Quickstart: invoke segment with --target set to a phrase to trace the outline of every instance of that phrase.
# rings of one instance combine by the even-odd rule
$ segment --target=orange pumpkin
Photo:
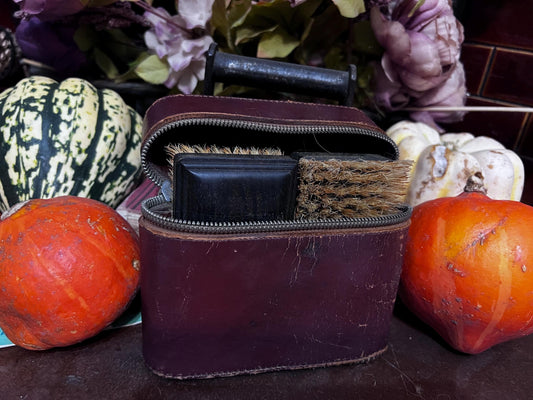
[[[72,196],[66,196],[50,199],[37,199],[21,203],[2,215],[0,223],[0,326],[8,338],[15,344],[28,349],[39,350],[74,344],[93,336],[102,330],[123,312],[137,291],[139,284],[139,248],[137,236],[128,223],[113,209],[98,201]]]
[[[473,354],[479,353],[499,343],[524,336],[533,333],[533,207],[516,201],[502,200],[493,200],[479,192],[466,192],[458,196],[427,201],[414,208],[407,242],[399,292],[401,299],[412,312],[430,326],[454,348],[462,352]]]

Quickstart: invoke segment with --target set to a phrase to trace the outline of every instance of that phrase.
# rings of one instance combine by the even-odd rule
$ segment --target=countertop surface
[[[238,377],[180,381],[162,378],[151,372],[144,363],[142,355],[142,330],[140,325],[108,330],[85,342],[66,348],[37,352],[15,347],[0,349],[0,378],[3,400],[14,399],[122,399],[294,399],[471,399],[524,400],[533,398],[533,335],[498,345],[481,354],[473,356],[456,353],[398,304],[391,325],[389,346],[386,352],[367,364],[349,365],[307,370],[276,372]]]

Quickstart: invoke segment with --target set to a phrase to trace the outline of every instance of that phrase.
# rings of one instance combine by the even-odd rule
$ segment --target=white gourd
[[[485,186],[489,197],[499,200],[512,200],[519,201],[523,191],[525,175],[523,163],[519,156],[511,150],[507,149],[499,142],[492,138],[484,136],[475,136],[470,133],[446,133],[441,135],[434,129],[423,123],[404,120],[393,125],[385,133],[395,141],[399,149],[400,159],[411,159],[415,163],[411,172],[410,183],[406,200],[410,205],[415,206],[425,201],[441,197],[456,196],[462,192],[468,178],[478,172],[483,174]]]

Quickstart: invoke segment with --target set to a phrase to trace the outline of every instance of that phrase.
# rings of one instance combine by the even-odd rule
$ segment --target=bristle
[[[243,147],[237,146],[232,148],[230,147],[221,147],[214,145],[199,145],[177,144],[171,144],[166,147],[166,152],[172,161],[174,156],[178,154],[192,153],[197,154],[230,154],[253,155],[283,155],[282,151],[278,148],[269,148]]]
[[[300,179],[296,210],[296,217],[308,219],[327,218],[340,218],[373,217],[393,213],[397,210],[398,206],[404,203],[409,183],[409,174],[412,167],[412,162],[408,160],[394,161],[367,161],[331,160],[323,161],[301,158],[299,162]]]
[[[165,147],[165,149],[167,156],[167,161],[170,168],[169,176],[172,183],[173,181],[173,171],[174,157],[178,154],[226,154],[249,155],[269,155],[276,156],[283,155],[282,151],[278,148],[241,147],[237,146],[232,148],[230,147],[221,147],[214,145],[192,145],[179,143],[177,144],[170,144]]]

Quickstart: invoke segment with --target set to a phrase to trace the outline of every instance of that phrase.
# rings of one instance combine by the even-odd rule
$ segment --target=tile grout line
[[[482,80],[481,78],[478,91],[480,96],[481,97],[485,97],[484,94],[486,87],[486,85],[492,71],[493,66],[496,52],[496,49],[493,45],[490,49],[490,51],[482,76]]]

